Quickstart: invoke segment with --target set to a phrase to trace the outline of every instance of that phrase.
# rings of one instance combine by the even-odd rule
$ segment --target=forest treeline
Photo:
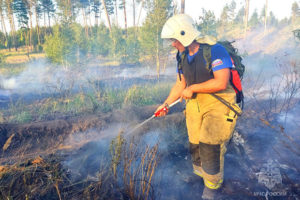
[[[21,47],[25,47],[28,54],[32,52],[44,52],[49,59],[53,62],[65,65],[71,65],[85,59],[87,55],[108,57],[117,60],[121,63],[136,63],[147,60],[154,62],[159,70],[169,47],[163,43],[160,37],[161,29],[167,18],[174,14],[179,12],[178,5],[171,0],[132,0],[128,1],[124,0],[0,0],[0,20],[1,24],[0,41],[0,49],[5,49],[10,52],[13,49],[17,50]],[[262,10],[255,10],[249,17],[249,4],[251,7],[251,0],[245,0],[245,5],[238,10],[236,4],[235,0],[230,3],[225,5],[220,16],[216,16],[214,12],[210,10],[199,9],[200,16],[197,20],[197,26],[204,34],[208,34],[216,36],[220,39],[224,38],[234,30],[240,30],[236,34],[246,34],[247,31],[259,27],[265,28],[290,26],[295,29],[300,25],[300,11],[298,3],[294,2],[291,7],[291,14],[289,18],[278,20],[274,14],[268,10],[268,4],[266,4]],[[129,13],[131,16],[133,26],[128,27]],[[0,63],[6,62],[4,56],[0,54]],[[141,17],[143,13],[146,17],[141,23]],[[129,5],[131,12],[127,12]]]

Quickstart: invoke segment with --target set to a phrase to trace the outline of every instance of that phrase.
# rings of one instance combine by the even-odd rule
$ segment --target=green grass
[[[134,85],[128,90],[124,99],[124,104],[127,105],[133,105],[131,104],[143,106],[144,105],[149,105],[156,104],[161,102],[165,99],[169,92],[171,88],[171,84],[162,84],[150,85],[151,84],[143,86],[138,86]]]
[[[9,105],[8,109],[0,109],[0,113],[2,113],[1,121],[6,122],[25,123],[38,120],[47,119],[47,116],[52,115],[79,115],[83,113],[109,112],[115,109],[119,109],[124,106],[133,105],[142,106],[162,103],[167,96],[172,85],[168,83],[156,83],[158,84],[134,85],[127,90],[121,89],[103,88],[101,91],[84,93],[82,92],[68,96],[60,95],[64,97],[56,98],[50,97],[28,104],[21,99]]]
[[[17,122],[18,123],[26,123],[32,121],[32,117],[30,112],[24,111],[22,112],[17,114],[13,117],[13,121]]]
[[[9,50],[5,49],[0,50],[0,54],[2,54],[4,58],[4,63],[9,64],[13,64],[11,65],[18,64],[24,64],[28,62],[32,59],[44,58],[45,56],[45,54],[44,53],[40,53],[32,52],[29,50],[29,55],[27,52],[27,48],[25,47],[21,47],[17,49],[19,50],[17,52],[13,47],[10,52]]]
[[[4,76],[14,76],[18,75],[23,72],[26,67],[26,64],[22,63],[23,64],[9,64],[5,63],[5,64],[0,65],[0,74]]]

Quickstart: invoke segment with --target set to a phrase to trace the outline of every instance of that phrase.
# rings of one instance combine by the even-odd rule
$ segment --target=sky
[[[202,13],[201,10],[203,7],[205,10],[209,10],[214,11],[214,12],[217,18],[219,18],[223,7],[227,4],[225,3],[230,4],[232,0],[185,0],[185,13],[190,15],[194,20],[198,19],[200,14]],[[295,1],[300,5],[300,1],[298,0],[268,0],[269,10],[273,12],[276,17],[280,20],[286,17],[290,17],[291,13],[291,9],[292,5]],[[257,9],[258,13],[260,13],[265,4],[266,0],[250,0],[249,2],[250,18],[255,9]],[[237,7],[236,12],[243,6],[245,5],[245,0],[235,0]],[[179,8],[180,6],[180,0],[176,0],[178,3]]]
[[[203,8],[206,10],[210,10],[214,12],[216,17],[219,18],[221,14],[223,8],[226,4],[230,4],[232,0],[185,0],[185,13],[191,16],[194,20],[198,20]],[[269,7],[269,11],[272,11],[276,18],[280,20],[286,17],[289,18],[291,15],[291,9],[293,2],[297,2],[300,7],[300,0],[268,0]],[[256,8],[260,15],[260,13],[265,4],[266,0],[250,0],[249,12],[250,10],[249,20]],[[132,26],[133,19],[132,16],[132,0],[127,1],[127,10],[128,26]],[[236,14],[239,9],[245,5],[245,0],[235,0],[237,8],[236,9]],[[178,9],[180,9],[180,4],[181,0],[173,0],[177,5]],[[142,19],[146,18],[145,17],[145,12],[142,13]],[[136,7],[137,13],[141,6]],[[141,20],[139,24],[140,25],[142,24],[143,20]],[[106,23],[105,18],[101,19]],[[123,16],[120,15],[121,21]]]
[[[210,10],[214,12],[217,18],[219,18],[223,8],[226,4],[230,4],[232,0],[185,0],[185,13],[190,15],[194,20],[198,21],[199,17],[202,12],[202,7],[206,10]],[[300,6],[300,0],[268,0],[269,7],[269,11],[273,12],[276,18],[280,20],[286,17],[290,18],[291,12],[291,7],[294,2],[297,2]],[[250,11],[249,20],[255,8],[260,15],[260,13],[266,1],[267,0],[250,0]],[[133,22],[132,11],[132,0],[126,0],[127,4],[127,12],[128,26],[132,26]],[[237,6],[236,13],[241,7],[245,5],[245,0],[235,0]],[[141,19],[138,25],[141,25],[145,16],[145,10],[142,14]],[[123,12],[119,11],[119,21],[123,21]],[[140,4],[136,8],[136,18],[138,18],[138,14],[140,9]],[[101,22],[102,20],[106,25],[107,23],[104,13],[103,12]],[[177,3],[180,9],[180,0],[172,0]],[[10,28],[7,19],[6,22],[6,27],[9,31]],[[123,27],[125,23],[120,23],[121,27]],[[35,19],[33,19],[33,24],[35,27]],[[114,16],[111,16],[111,20],[113,20]],[[44,23],[42,19],[40,23]],[[79,20],[83,20],[80,17]],[[53,26],[53,21],[51,19],[52,23]]]

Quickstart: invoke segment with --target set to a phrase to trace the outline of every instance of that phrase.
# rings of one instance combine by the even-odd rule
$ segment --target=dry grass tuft
[[[9,147],[11,143],[13,138],[15,135],[16,134],[12,134],[7,140],[4,145],[2,149],[4,150],[2,151],[6,151]]]

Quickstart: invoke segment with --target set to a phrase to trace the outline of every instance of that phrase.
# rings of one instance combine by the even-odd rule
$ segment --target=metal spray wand
[[[163,108],[159,110],[155,113],[149,118],[144,121],[136,126],[127,133],[130,133],[134,132],[134,131],[142,126],[149,121],[158,116],[159,116],[159,115],[162,111],[166,111],[167,110],[175,105],[180,102],[180,99],[177,100],[168,106],[168,109],[167,107],[163,107]]]

